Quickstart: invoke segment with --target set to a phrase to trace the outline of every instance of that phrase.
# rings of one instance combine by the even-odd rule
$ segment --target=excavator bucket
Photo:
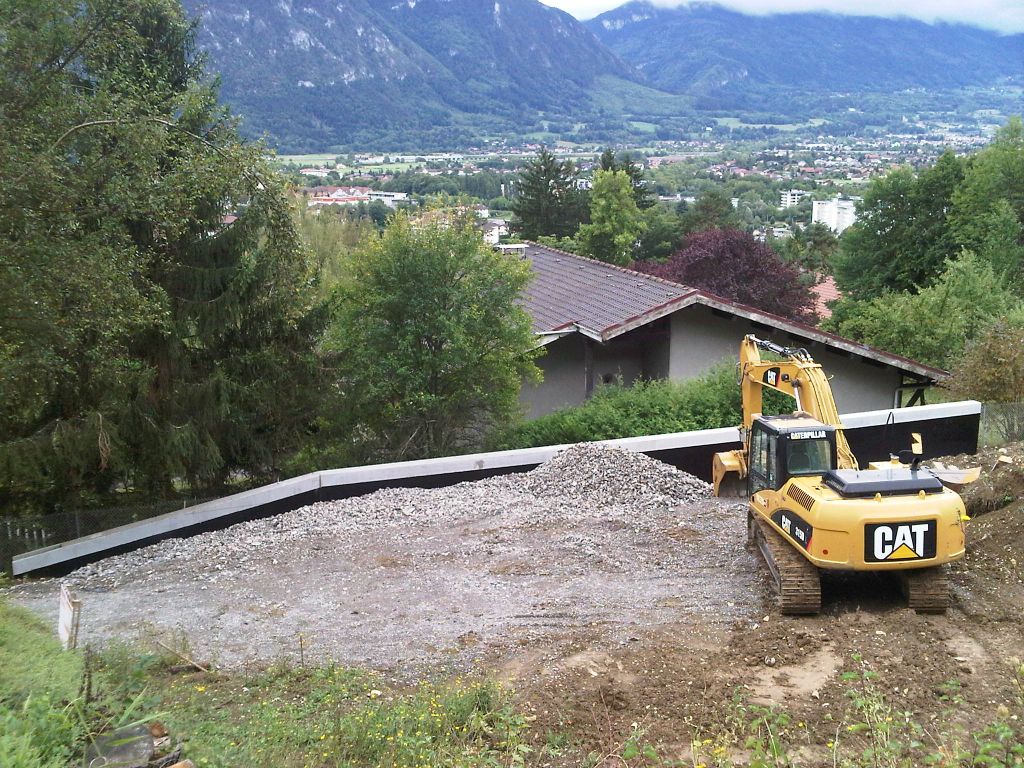
[[[980,477],[981,467],[976,467],[963,470],[948,468],[939,462],[934,462],[931,471],[946,487],[958,492],[965,486],[976,481]]]
[[[742,497],[746,495],[745,464],[741,451],[717,452],[713,460],[713,480],[714,496],[719,497]]]

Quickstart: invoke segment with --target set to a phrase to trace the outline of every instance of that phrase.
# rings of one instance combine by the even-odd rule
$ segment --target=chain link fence
[[[11,560],[17,555],[37,549],[61,543],[137,521],[147,519],[189,506],[211,500],[211,498],[179,498],[154,503],[79,510],[33,518],[0,518],[0,570],[11,574]]]
[[[1024,403],[984,403],[982,407],[981,423],[979,433],[979,445],[1002,445],[1006,443],[1024,440]]]

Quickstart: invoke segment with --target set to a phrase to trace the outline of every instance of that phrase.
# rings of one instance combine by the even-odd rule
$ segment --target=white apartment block
[[[812,223],[822,223],[837,234],[841,233],[856,221],[856,204],[862,199],[858,197],[844,198],[837,197],[830,200],[813,201],[812,208]]]
[[[802,190],[791,190],[780,192],[780,208],[788,208],[797,206],[803,198],[810,194],[806,191]]]

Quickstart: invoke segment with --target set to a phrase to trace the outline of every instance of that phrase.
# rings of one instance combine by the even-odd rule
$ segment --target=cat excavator
[[[948,565],[965,554],[965,511],[962,499],[931,471],[919,466],[922,448],[917,434],[912,449],[861,470],[844,434],[833,394],[824,371],[804,349],[783,346],[749,335],[741,341],[739,369],[743,414],[742,449],[716,454],[713,460],[714,495],[741,495],[748,498],[748,541],[760,550],[774,581],[780,610],[786,614],[817,614],[821,606],[820,571],[896,571],[910,607],[921,613],[943,613],[949,604]],[[779,391],[795,399],[796,410],[790,415],[766,416],[762,414],[764,388]],[[775,354],[780,360],[761,360],[761,350]]]

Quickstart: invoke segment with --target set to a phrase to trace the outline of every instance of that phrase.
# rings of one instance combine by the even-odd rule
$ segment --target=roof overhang
[[[685,308],[696,305],[703,306],[771,327],[795,336],[897,369],[924,382],[935,382],[943,380],[949,376],[948,372],[826,332],[814,327],[775,315],[695,289],[625,321],[600,330],[588,329],[578,323],[568,323],[550,331],[537,333],[540,347],[572,333],[578,333],[595,341],[606,342]]]

